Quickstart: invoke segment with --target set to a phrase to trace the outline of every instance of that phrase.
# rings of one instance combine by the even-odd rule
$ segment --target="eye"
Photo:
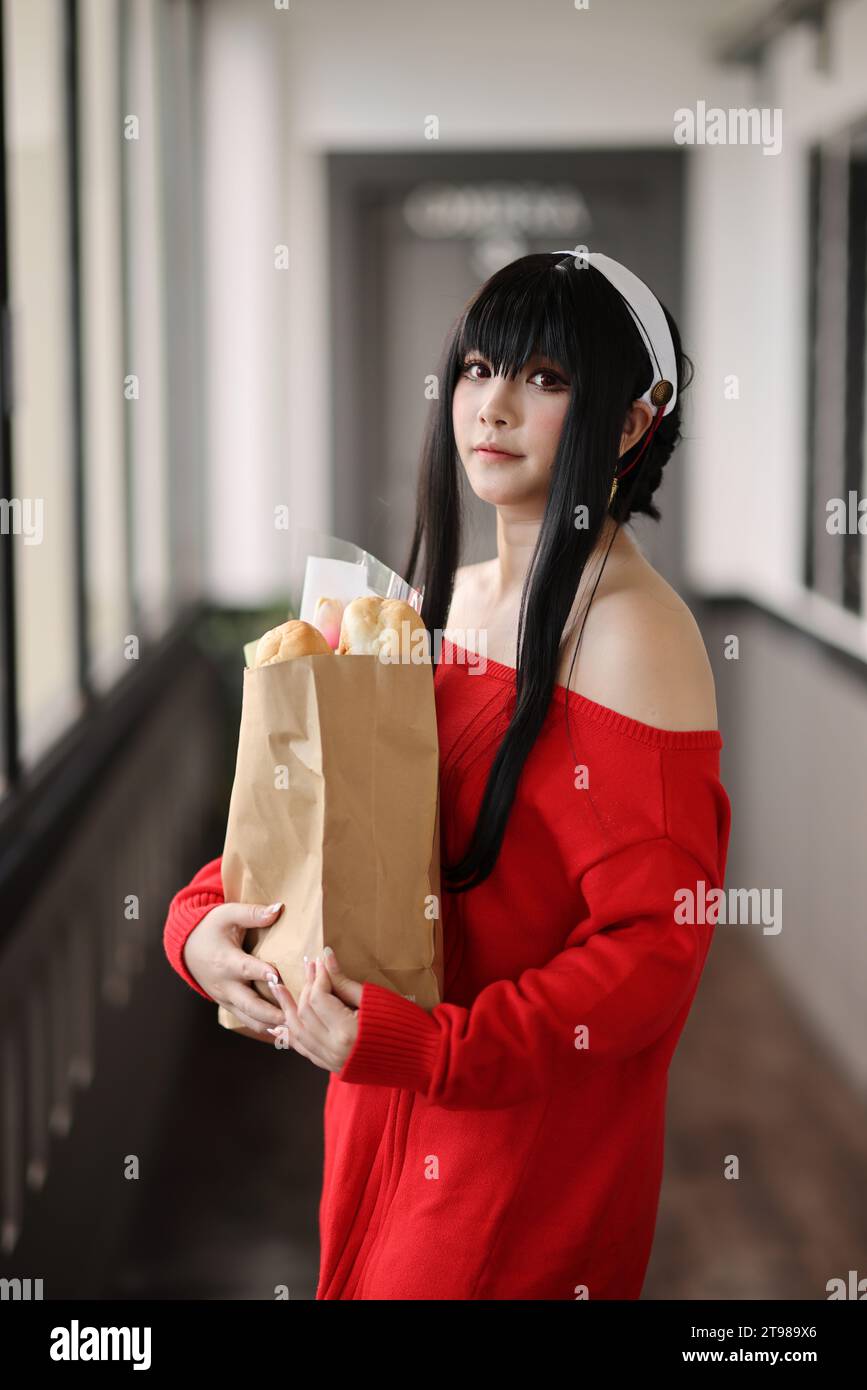
[[[472,368],[477,366],[489,370],[488,366],[482,359],[474,357],[469,357],[464,360],[462,369],[465,374],[469,374]],[[475,381],[479,380],[479,377],[470,375],[469,379]]]
[[[560,389],[566,385],[562,378],[556,373],[547,369],[540,369],[532,374],[531,380],[537,377],[547,378],[549,384],[540,383],[540,389],[547,391],[554,391]]]
[[[539,383],[539,389],[546,392],[556,391],[566,388],[568,384],[558,373],[550,369],[536,369],[527,379],[532,382],[538,377],[546,378],[546,382]],[[482,377],[471,374],[474,367],[480,367],[486,372],[490,372],[490,365],[480,357],[468,356],[463,362],[462,371],[472,381],[480,381]]]

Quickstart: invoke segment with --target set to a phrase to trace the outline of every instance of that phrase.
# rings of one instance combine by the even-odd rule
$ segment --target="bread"
[[[425,631],[425,626],[420,616],[412,606],[402,600],[373,597],[358,598],[349,603],[344,611],[337,650],[339,655],[380,655],[384,647],[389,650],[395,660],[404,653],[403,643],[406,643],[407,659],[412,659],[410,654],[421,640],[412,636],[418,630]]]
[[[259,639],[251,665],[256,668],[306,655],[332,654],[333,648],[330,638],[335,637],[338,654],[380,655],[385,649],[393,660],[403,659],[404,643],[411,659],[412,653],[421,640],[412,636],[416,631],[425,631],[424,623],[416,610],[402,600],[372,596],[355,599],[344,607],[339,600],[319,598],[316,610],[317,623],[322,622],[325,633],[319,627],[301,620],[290,620],[268,631]],[[338,641],[335,629],[338,612],[342,612]]]
[[[332,650],[322,633],[309,623],[299,620],[290,620],[264,633],[259,640],[252,664],[256,668],[306,655],[331,654]]]
[[[312,624],[322,633],[332,651],[337,647],[339,640],[340,626],[344,610],[344,604],[339,600],[321,596],[317,601]]]

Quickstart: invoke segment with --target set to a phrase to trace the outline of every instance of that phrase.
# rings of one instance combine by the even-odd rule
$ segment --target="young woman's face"
[[[567,377],[557,364],[541,356],[532,357],[515,379],[493,375],[490,365],[478,352],[466,353],[453,395],[452,423],[458,451],[474,492],[483,500],[499,506],[531,501],[544,502],[549,488],[551,472],[571,394]]]

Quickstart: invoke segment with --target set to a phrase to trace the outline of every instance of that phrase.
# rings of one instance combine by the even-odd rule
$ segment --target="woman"
[[[445,1001],[429,1013],[396,991],[346,978],[333,958],[311,963],[301,997],[295,1002],[268,964],[241,951],[241,930],[275,920],[249,906],[222,903],[219,859],[206,866],[171,904],[164,936],[169,959],[194,989],[231,1007],[266,1040],[277,1035],[330,1074],[326,1100],[319,1299],[614,1299],[639,1297],[651,1249],[662,1174],[667,1073],[702,971],[714,924],[705,897],[723,884],[731,808],[719,778],[719,735],[710,665],[690,610],[643,557],[624,527],[635,514],[660,515],[652,499],[679,434],[684,361],[675,322],[642,282],[607,256],[560,252],[526,256],[494,274],[468,305],[449,339],[425,446],[416,526],[405,578],[425,585],[425,621],[433,638],[440,755]],[[497,509],[497,556],[461,570],[460,466],[476,495]],[[273,974],[276,1005],[267,1005],[246,982]]]

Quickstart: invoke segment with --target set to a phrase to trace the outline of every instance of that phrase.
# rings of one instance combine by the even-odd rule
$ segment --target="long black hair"
[[[422,453],[415,530],[404,574],[410,584],[424,583],[423,617],[436,659],[449,612],[462,538],[461,462],[452,428],[453,392],[468,353],[481,353],[495,373],[515,377],[537,352],[558,365],[572,386],[538,538],[523,586],[518,624],[515,699],[510,721],[492,764],[471,842],[457,864],[443,865],[443,883],[453,892],[466,891],[484,881],[496,863],[521,771],[546,718],[560,663],[559,650],[586,563],[596,549],[608,514],[615,520],[612,542],[620,526],[639,512],[660,520],[653,498],[664,467],[680,437],[680,409],[684,364],[693,365],[683,354],[677,324],[663,304],[677,358],[677,399],[636,466],[625,472],[640,452],[644,435],[621,458],[618,453],[626,414],[653,381],[651,364],[636,325],[620,294],[592,264],[580,268],[557,252],[526,255],[498,270],[468,302],[448,337],[439,366],[440,397],[431,407]],[[609,496],[615,471],[624,473],[609,512]],[[588,524],[578,529],[575,519],[581,506],[587,506]]]

